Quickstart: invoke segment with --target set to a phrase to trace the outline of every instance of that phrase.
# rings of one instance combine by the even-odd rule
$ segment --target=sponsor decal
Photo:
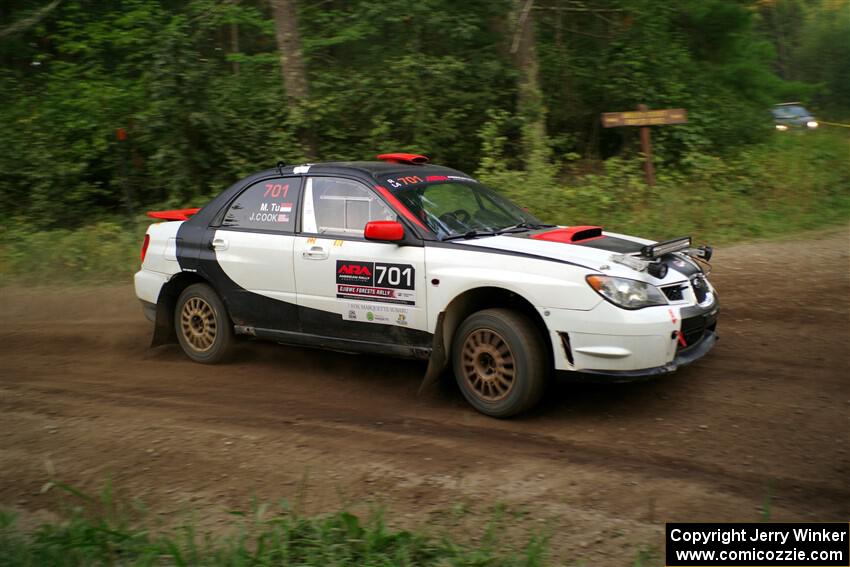
[[[346,303],[342,316],[344,320],[391,325],[408,326],[411,312],[408,307],[396,305],[383,305],[364,302]]]
[[[447,175],[437,175],[427,176],[423,179],[422,177],[414,175],[408,175],[410,176],[390,177],[386,178],[386,184],[394,189],[398,189],[407,186],[415,185],[423,183],[430,183],[450,181],[476,182],[476,180],[465,176]]]
[[[289,215],[280,214],[276,212],[253,212],[249,217],[248,221],[257,222],[289,222]]]
[[[290,223],[293,203],[263,202],[259,203],[259,210],[251,213],[248,220],[257,223]],[[281,186],[280,184],[267,184],[267,193],[272,192],[275,186],[278,193],[288,191],[288,185]]]
[[[344,260],[337,260],[336,271],[337,299],[359,299],[367,301],[414,305],[416,298],[415,289],[415,269],[412,265],[375,262],[368,262]]]
[[[423,182],[422,178],[418,176],[404,176],[393,179],[394,178],[387,178],[387,182],[391,187],[395,188],[399,188],[407,185],[411,185],[418,184]]]
[[[374,266],[374,262],[358,262],[341,260],[337,260],[336,279],[337,284],[347,283],[350,284],[359,284],[372,286],[374,281],[373,276]]]
[[[268,212],[291,213],[292,211],[292,203],[264,203],[266,202],[260,204],[260,212]]]

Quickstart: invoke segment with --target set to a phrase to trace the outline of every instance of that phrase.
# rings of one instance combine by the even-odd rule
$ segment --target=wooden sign
[[[684,109],[661,109],[657,110],[602,113],[602,119],[603,126],[607,128],[625,126],[645,126],[675,124],[687,123],[687,111]]]
[[[641,147],[644,157],[644,166],[647,184],[654,185],[655,181],[654,167],[652,161],[651,139],[649,126],[660,125],[681,124],[687,122],[687,111],[683,109],[667,109],[649,110],[646,105],[641,104],[636,111],[602,113],[602,126],[608,128],[612,127],[633,126],[641,127],[640,135]]]

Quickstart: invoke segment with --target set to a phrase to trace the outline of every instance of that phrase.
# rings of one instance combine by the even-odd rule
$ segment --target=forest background
[[[278,162],[372,159],[378,153],[394,151],[425,153],[435,162],[468,171],[547,220],[564,224],[600,224],[611,230],[658,238],[687,234],[716,243],[788,233],[846,221],[850,215],[850,23],[848,0],[471,0],[461,3],[444,0],[5,0],[0,11],[0,281],[127,279],[137,267],[146,209],[198,206],[243,176]],[[651,188],[643,180],[637,128],[601,128],[600,113],[635,109],[638,104],[688,109],[688,124],[652,128],[658,183]],[[774,103],[801,100],[822,123],[814,132],[777,132],[769,111]]]

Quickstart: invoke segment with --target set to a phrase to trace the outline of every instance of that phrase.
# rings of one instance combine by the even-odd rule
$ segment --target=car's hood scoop
[[[605,238],[602,233],[603,228],[599,226],[574,226],[572,227],[564,227],[537,233],[529,235],[532,239],[574,244],[575,243]]]
[[[515,236],[551,242],[576,245],[623,254],[639,253],[645,244],[633,240],[604,234],[601,226],[573,226],[571,227],[561,227],[549,230],[515,235]]]

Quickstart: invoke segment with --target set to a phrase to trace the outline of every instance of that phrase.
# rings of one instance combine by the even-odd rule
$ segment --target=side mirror
[[[370,221],[365,225],[364,236],[367,240],[384,241],[400,241],[404,239],[404,228],[398,221]]]

